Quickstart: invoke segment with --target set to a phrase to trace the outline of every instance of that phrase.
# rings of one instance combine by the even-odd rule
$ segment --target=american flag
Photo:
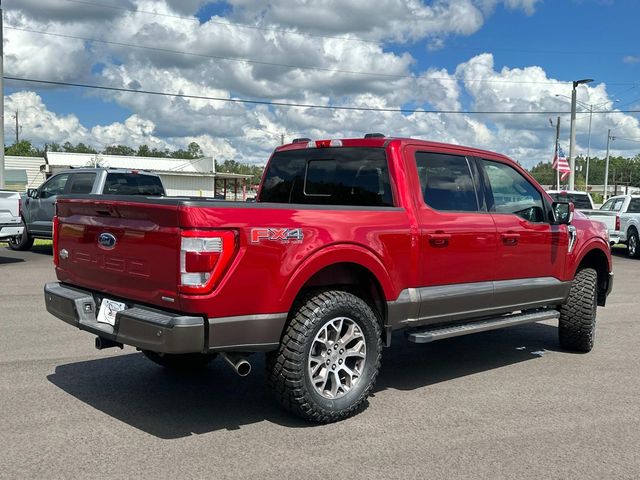
[[[552,167],[557,170],[561,175],[561,180],[565,180],[569,175],[571,171],[568,161],[561,147],[559,147],[554,156]]]

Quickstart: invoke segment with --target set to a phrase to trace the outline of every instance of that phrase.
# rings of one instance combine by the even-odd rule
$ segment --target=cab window
[[[519,172],[507,164],[482,159],[481,162],[489,182],[489,210],[492,212],[518,215],[522,218],[531,222],[543,222],[545,218],[541,193]]]
[[[53,177],[44,184],[41,188],[39,197],[44,199],[63,194],[65,190],[66,185],[70,175],[68,174],[60,174]]]

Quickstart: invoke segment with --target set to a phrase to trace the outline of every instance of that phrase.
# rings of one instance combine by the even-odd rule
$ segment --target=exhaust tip
[[[248,361],[244,360],[243,360],[237,364],[236,369],[237,373],[239,376],[244,377],[250,374],[251,370],[251,365]]]
[[[222,352],[221,356],[237,374],[242,377],[245,377],[250,374],[251,370],[251,364],[247,361],[245,357],[236,353],[228,353]]]

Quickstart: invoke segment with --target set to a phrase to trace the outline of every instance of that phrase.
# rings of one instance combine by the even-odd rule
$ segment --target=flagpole
[[[560,177],[559,164],[558,166],[559,160],[559,147],[560,125],[560,116],[557,117],[556,130],[555,155],[554,159],[555,158],[556,158],[558,163],[556,165],[556,175],[557,189],[559,192],[560,188]]]

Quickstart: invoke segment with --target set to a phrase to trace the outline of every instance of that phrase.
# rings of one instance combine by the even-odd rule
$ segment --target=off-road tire
[[[591,268],[585,268],[578,271],[572,283],[569,296],[566,302],[560,309],[559,330],[559,339],[561,347],[568,350],[583,352],[589,352],[593,348],[595,335],[597,300],[597,272]]]
[[[23,226],[23,235],[9,238],[8,243],[11,250],[18,251],[26,251],[31,249],[34,243],[34,239],[28,232],[26,226],[23,221],[20,226]]]
[[[320,423],[330,423],[347,418],[360,410],[373,388],[380,368],[382,348],[382,338],[380,324],[373,310],[365,301],[353,294],[338,290],[315,290],[304,296],[293,307],[289,323],[286,329],[278,350],[267,354],[266,364],[269,384],[279,402],[289,411],[309,421]],[[314,338],[327,323],[339,317],[344,317],[354,322],[358,326],[366,347],[366,357],[357,383],[341,397],[332,399],[324,398],[312,384],[308,367],[308,363]]]
[[[633,228],[629,230],[627,242],[627,250],[629,258],[640,258],[640,240],[637,231]]]
[[[164,354],[146,350],[142,350],[142,353],[151,361],[169,370],[182,371],[192,371],[205,368],[216,356],[215,354],[188,353],[186,354]]]

